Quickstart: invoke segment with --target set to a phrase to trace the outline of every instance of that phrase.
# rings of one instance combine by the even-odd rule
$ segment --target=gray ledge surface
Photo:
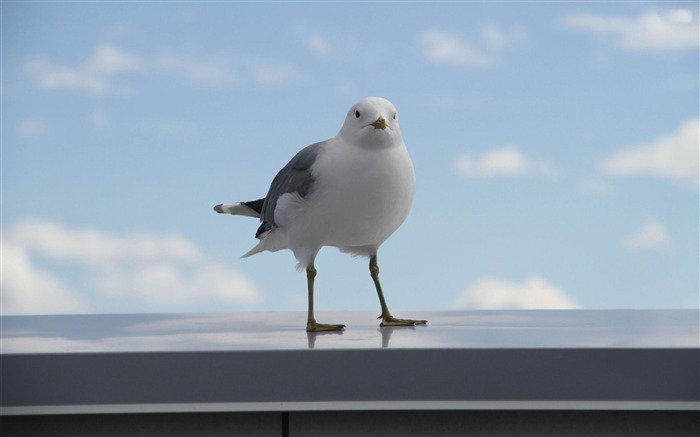
[[[398,317],[428,318],[428,326],[405,328],[379,328],[375,312],[318,312],[317,319],[325,323],[346,323],[344,333],[305,333],[305,313],[164,314],[49,316],[2,316],[2,395],[0,404],[1,414],[61,414],[159,412],[502,409],[588,409],[699,410],[700,378],[699,316],[696,310],[552,310],[548,311],[487,311],[401,312]]]

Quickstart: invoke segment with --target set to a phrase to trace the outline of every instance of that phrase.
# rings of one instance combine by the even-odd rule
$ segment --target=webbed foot
[[[345,329],[345,325],[341,324],[322,324],[315,321],[308,321],[307,324],[306,331],[309,332],[337,331],[341,331]]]
[[[378,318],[382,319],[380,326],[384,327],[391,326],[406,326],[427,325],[427,320],[400,319],[394,317],[389,315],[390,316],[381,316]]]

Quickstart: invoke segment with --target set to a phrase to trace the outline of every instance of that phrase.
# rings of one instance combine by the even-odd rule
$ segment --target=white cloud
[[[560,172],[558,168],[548,161],[529,158],[524,155],[514,146],[505,146],[484,153],[480,158],[474,158],[465,154],[459,156],[455,163],[456,170],[459,175],[466,178],[478,178],[511,177],[533,175],[537,176],[554,177],[558,176]]]
[[[107,116],[105,112],[101,110],[97,110],[93,112],[90,118],[90,121],[94,128],[99,129],[103,129],[107,127],[109,123]]]
[[[255,81],[264,85],[275,86],[299,80],[302,76],[301,72],[293,65],[282,63],[275,63],[268,62],[255,65],[252,69],[252,76]]]
[[[510,282],[495,278],[482,278],[459,295],[456,301],[456,306],[461,309],[576,309],[580,306],[562,290],[539,277],[534,276],[521,283]]]
[[[519,43],[525,40],[527,36],[527,34],[523,28],[515,28],[507,30],[495,25],[489,24],[491,25],[486,25],[481,28],[480,37],[485,47],[495,54],[500,54],[501,51],[508,47]]]
[[[42,133],[44,129],[41,123],[34,120],[28,120],[21,123],[18,130],[20,136],[24,137],[28,137],[37,135]]]
[[[115,299],[138,299],[165,307],[177,307],[199,302],[218,302],[231,305],[249,305],[259,303],[262,299],[251,282],[239,273],[210,258],[194,264],[169,261],[149,260],[138,266],[123,264],[105,269],[100,274],[96,284],[96,289],[105,296]]]
[[[236,66],[230,57],[224,55],[207,59],[170,52],[160,52],[147,56],[140,56],[125,51],[111,44],[102,44],[86,59],[75,66],[60,65],[44,57],[36,57],[25,62],[24,69],[37,87],[45,89],[72,89],[96,95],[105,95],[117,92],[131,92],[130,87],[122,80],[125,74],[171,74],[197,84],[214,85],[226,85],[240,78],[267,86],[277,86],[297,81],[303,78],[302,71],[296,66],[282,61],[270,60],[263,60],[242,56]],[[309,39],[310,48],[319,54],[330,53],[330,43],[323,36]],[[96,113],[91,121],[94,127],[105,127],[105,118]]]
[[[426,30],[421,33],[419,37],[419,42],[423,49],[425,57],[429,60],[436,63],[444,63],[458,66],[473,67],[485,67],[490,66],[492,62],[490,58],[479,51],[468,42],[458,37],[439,30]]]
[[[51,260],[53,265],[69,264],[80,269],[80,284],[89,287],[89,292],[114,301],[138,303],[145,302],[168,308],[194,303],[219,302],[224,304],[249,306],[261,302],[262,296],[246,277],[206,255],[195,245],[184,237],[173,235],[154,235],[148,234],[116,235],[98,229],[84,228],[70,228],[50,220],[36,219],[26,219],[10,227],[6,232],[5,238],[11,246],[19,249],[9,254],[21,260],[3,264],[3,303],[20,301],[27,287],[18,285],[21,281],[5,283],[5,277],[18,278],[29,276],[44,279],[41,286],[32,286],[34,292],[48,297],[54,295],[71,294],[67,286],[52,275],[34,268],[31,275],[26,273],[30,255],[39,256]],[[20,308],[24,312],[33,312],[32,301]],[[61,312],[60,306],[55,310]]]
[[[700,181],[699,159],[700,135],[700,120],[696,119],[686,121],[675,132],[643,144],[619,151],[599,164],[602,171],[608,174],[621,176],[634,174],[649,175],[666,178],[685,184],[697,186]]]
[[[201,61],[188,57],[170,53],[162,53],[157,55],[154,64],[155,68],[177,72],[182,74],[189,79],[198,83],[203,83],[216,84],[229,82],[233,80],[234,76],[230,69],[225,64],[223,61]]]
[[[89,312],[89,306],[83,298],[66,284],[52,275],[39,269],[33,265],[27,252],[20,246],[7,241],[3,241],[2,250],[2,291],[0,298],[2,315],[28,314],[83,313]]]
[[[136,71],[144,69],[144,61],[135,55],[126,52],[110,44],[103,44],[98,46],[95,52],[91,57],[87,59],[83,66],[84,71],[105,75],[113,75],[119,73],[130,71]]]
[[[204,61],[181,55],[169,53],[158,53],[151,59],[127,52],[111,44],[102,44],[97,47],[92,55],[78,65],[73,67],[58,65],[44,57],[36,57],[26,62],[23,67],[39,88],[52,89],[73,89],[97,95],[103,95],[122,89],[117,86],[117,77],[127,73],[139,73],[165,71],[175,72],[196,83],[209,83],[218,84],[230,81],[235,77],[223,60],[212,60]]]
[[[308,49],[315,54],[321,56],[328,56],[331,52],[331,44],[328,38],[322,35],[316,34],[306,36],[305,42]]]
[[[145,68],[145,63],[141,58],[108,44],[104,44],[97,47],[94,53],[77,67],[67,67],[56,65],[51,61],[42,57],[35,58],[25,63],[24,68],[27,73],[32,76],[37,86],[48,89],[66,88],[84,91],[94,94],[104,94],[114,90],[114,77],[121,73],[141,71]]]
[[[693,11],[686,9],[677,9],[660,12],[655,10],[647,11],[634,18],[604,16],[587,13],[576,13],[565,16],[561,22],[565,27],[582,30],[612,38],[619,47],[625,50],[633,52],[666,52],[696,49],[700,41],[698,34],[698,21],[693,16]]]
[[[330,34],[322,32],[315,28],[310,28],[304,25],[295,27],[295,33],[298,40],[308,51],[319,58],[332,59],[343,63],[352,62],[367,62],[382,56],[387,52],[388,48],[386,44],[381,41],[375,40],[369,40],[363,41],[355,35],[345,35],[335,32]]]
[[[418,41],[426,59],[432,62],[462,67],[471,67],[482,68],[494,66],[500,59],[504,49],[525,39],[527,34],[521,29],[505,30],[493,24],[481,27],[477,43],[470,42],[459,36],[438,29],[428,29],[419,34]]]
[[[606,180],[598,178],[587,178],[582,180],[581,180],[577,186],[578,193],[584,196],[602,198],[611,197],[616,194],[615,188]]]
[[[72,229],[47,219],[25,219],[11,227],[8,232],[8,237],[21,243],[23,247],[49,256],[55,259],[77,261],[92,265],[109,264],[115,262],[139,262],[157,259],[191,262],[200,261],[204,256],[196,246],[183,237],[177,236],[159,236],[147,234],[139,234],[127,236],[113,235],[95,228]]]
[[[628,248],[633,250],[659,248],[668,244],[668,233],[666,227],[659,220],[649,220],[644,223],[631,235],[626,239],[625,244]]]

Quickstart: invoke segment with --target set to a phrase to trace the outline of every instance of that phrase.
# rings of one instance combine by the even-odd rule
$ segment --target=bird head
[[[348,142],[364,147],[373,148],[389,147],[403,143],[399,125],[397,111],[393,104],[385,99],[377,97],[371,97],[360,100],[349,109],[344,123],[338,135]]]

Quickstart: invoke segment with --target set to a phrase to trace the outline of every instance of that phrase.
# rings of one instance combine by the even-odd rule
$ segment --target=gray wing
[[[315,179],[310,170],[311,167],[322,152],[327,141],[324,142],[316,143],[306,147],[300,151],[291,159],[287,165],[280,170],[274,179],[266,196],[263,203],[261,213],[261,224],[256,233],[256,239],[262,234],[273,229],[277,226],[274,220],[274,215],[277,202],[280,196],[287,193],[296,193],[304,199],[313,189]]]

